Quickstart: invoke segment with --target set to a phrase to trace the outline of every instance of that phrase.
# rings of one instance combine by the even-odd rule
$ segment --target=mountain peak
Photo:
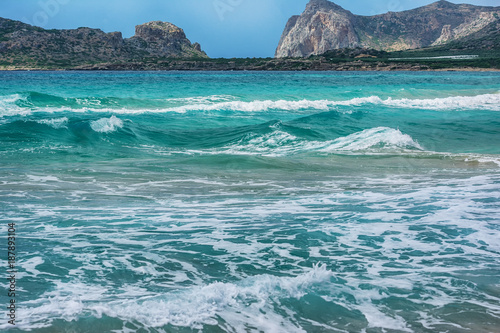
[[[135,29],[136,32],[134,37],[138,37],[148,41],[153,40],[159,40],[171,38],[186,39],[184,31],[180,28],[171,23],[167,22],[159,21],[153,21],[138,25],[137,25]]]
[[[333,2],[326,0],[310,0],[308,4],[309,5],[317,5],[333,3]]]
[[[173,33],[182,32],[184,31],[180,28],[171,23],[167,22],[159,21],[152,21],[136,26],[136,32],[139,30],[146,28],[153,30],[161,31],[167,33]]]
[[[313,5],[324,5],[333,4],[333,2],[326,0],[310,0],[308,4],[308,5],[312,6]]]
[[[135,48],[141,49],[145,44],[141,41],[145,41],[147,45],[145,49],[149,54],[156,56],[172,56],[189,54],[192,56],[206,56],[201,50],[199,44],[192,44],[187,38],[183,30],[172,23],[160,21],[153,21],[136,26],[136,34],[131,38],[129,40]]]
[[[297,57],[323,53],[332,49],[344,48],[359,44],[359,38],[352,23],[354,15],[340,6],[332,2],[325,0],[310,0],[301,16],[293,16],[288,22],[283,33],[277,49],[275,53],[276,57]]]
[[[347,12],[344,8],[338,5],[333,2],[326,0],[310,0],[306,7],[306,12],[316,12],[320,10],[331,10]]]
[[[431,6],[439,8],[454,8],[458,6],[460,6],[445,0],[440,0],[435,2],[430,5]]]
[[[443,0],[437,1],[429,5],[410,10],[394,13],[371,16],[365,16],[355,15],[332,2],[325,0],[310,0],[303,15],[291,17],[286,26],[276,51],[275,57],[304,57],[321,54],[331,50],[357,47],[387,51],[394,51],[414,49],[444,44],[462,38],[479,31],[498,19],[500,13],[500,7],[488,7],[469,5],[459,5]]]

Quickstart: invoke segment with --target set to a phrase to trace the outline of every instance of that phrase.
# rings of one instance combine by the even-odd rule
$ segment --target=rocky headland
[[[136,32],[133,37],[124,39],[120,32],[106,33],[99,29],[83,28],[68,30],[47,30],[17,21],[0,18],[0,66],[6,67],[22,65],[27,68],[64,68],[113,62],[154,60],[156,58],[208,58],[198,43],[191,43],[182,29],[170,23],[157,21],[136,26]]]
[[[488,7],[463,4],[458,5],[442,0],[416,9],[399,12],[389,12],[385,14],[372,16],[364,16],[356,15],[332,2],[325,0],[310,0],[302,14],[290,18],[284,30],[275,54],[277,58],[290,57],[305,57],[322,54],[330,50],[346,48],[363,48],[390,51],[399,51],[445,45],[451,42],[460,42],[475,34],[499,35],[498,24],[500,20],[500,7]],[[475,47],[492,47],[486,44]]]
[[[195,71],[412,71],[435,70],[500,70],[500,7],[485,7],[469,5],[458,5],[442,1],[408,11],[371,16],[357,16],[328,0],[310,0],[301,16],[292,16],[287,23],[274,58],[256,58],[210,59],[198,43],[191,43],[182,29],[168,22],[155,21],[136,26],[135,36],[124,38],[120,32],[106,33],[99,29],[85,28],[66,30],[47,30],[17,21],[0,18],[0,70],[172,70]]]

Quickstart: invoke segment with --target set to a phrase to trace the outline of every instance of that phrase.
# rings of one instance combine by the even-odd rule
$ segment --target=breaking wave
[[[102,118],[98,120],[90,122],[90,126],[95,132],[102,133],[110,133],[115,131],[118,129],[123,128],[123,121],[115,116],[111,116],[110,118]]]
[[[47,119],[37,120],[36,122],[40,124],[44,124],[54,128],[57,129],[63,128],[67,128],[67,126],[69,119],[66,117],[61,117],[63,118]]]
[[[486,94],[474,96],[458,96],[429,99],[396,99],[391,97],[384,99],[378,96],[363,97],[346,100],[310,100],[306,99],[297,101],[283,100],[267,100],[239,101],[236,97],[227,95],[219,95],[196,97],[160,99],[139,99],[106,97],[108,98],[66,98],[35,93],[9,95],[0,97],[0,117],[18,115],[24,116],[37,112],[53,113],[58,112],[103,112],[125,114],[160,113],[174,112],[179,113],[184,113],[192,111],[225,111],[260,112],[274,110],[290,111],[313,110],[325,111],[332,110],[340,106],[353,106],[378,105],[395,108],[437,110],[485,110],[500,111],[500,94]]]
[[[375,153],[401,152],[403,150],[423,151],[424,149],[414,140],[407,134],[403,134],[400,130],[384,127],[377,127],[359,132],[343,137],[328,141],[309,141],[301,139],[279,129],[267,134],[259,135],[230,146],[223,148],[221,152],[235,154],[276,155],[287,155],[308,152],[331,153],[348,153],[352,152]]]
[[[338,106],[382,105],[390,107],[436,110],[463,109],[476,109],[500,111],[500,94],[486,94],[475,96],[458,96],[442,98],[428,99],[395,99],[391,98],[383,99],[377,96],[355,98],[345,101],[323,100],[309,100],[291,101],[283,100],[273,101],[269,100],[248,102],[240,101],[233,101],[209,104],[191,104],[169,109],[168,111],[182,112],[193,111],[208,111],[225,110],[254,112],[261,111],[274,110],[297,111],[307,109],[321,110],[326,111]]]
[[[329,282],[333,278],[333,272],[327,269],[325,265],[314,265],[310,270],[294,277],[277,277],[269,275],[257,276],[233,283],[217,282],[205,285],[188,288],[180,291],[164,293],[158,296],[149,295],[138,297],[137,291],[133,288],[120,297],[118,301],[101,301],[101,295],[110,291],[96,287],[85,290],[79,284],[61,283],[55,291],[49,293],[36,302],[32,302],[28,308],[22,310],[23,314],[20,327],[41,328],[50,325],[46,318],[70,320],[76,320],[80,317],[90,314],[100,318],[104,315],[130,322],[139,323],[145,327],[159,328],[169,325],[201,329],[206,325],[216,325],[220,319],[239,331],[245,331],[245,322],[260,322],[261,329],[270,332],[291,332],[300,331],[300,328],[273,308],[273,304],[278,304],[288,299],[300,299],[309,293],[313,293],[317,286]]]

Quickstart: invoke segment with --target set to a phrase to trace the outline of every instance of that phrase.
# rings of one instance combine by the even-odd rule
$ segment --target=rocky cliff
[[[161,57],[174,57],[178,58],[201,57],[206,57],[206,54],[201,50],[201,46],[197,43],[191,44],[182,29],[168,22],[155,21],[136,26],[136,34],[131,38],[124,41],[128,46],[133,49],[145,52],[150,56]]]
[[[401,12],[390,12],[385,14],[373,16],[362,16],[356,15],[327,0],[310,0],[301,16],[294,16],[289,19],[281,38],[275,56],[280,57],[303,57],[320,54],[333,49],[362,47],[363,48],[391,51],[414,49],[445,44],[465,38],[484,29],[490,29],[493,23],[499,21],[500,15],[500,7],[485,7],[462,4],[458,5],[442,0],[420,8]]]
[[[26,67],[63,67],[106,62],[129,61],[147,58],[208,58],[197,42],[193,44],[187,39],[183,30],[170,23],[156,21],[137,26],[135,36],[125,40],[120,32],[106,33],[98,29],[82,28],[70,30],[46,30],[16,21],[0,18],[0,61],[3,66],[13,65],[21,63]]]

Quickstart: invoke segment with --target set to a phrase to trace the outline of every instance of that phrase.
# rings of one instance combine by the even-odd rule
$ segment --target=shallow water
[[[3,224],[16,222],[17,269],[17,325],[13,331],[56,332],[495,332],[500,326],[500,171],[500,74],[491,73],[325,73],[43,72],[0,73],[0,199]],[[0,322],[0,330],[13,328],[5,321]],[[1,294],[0,303],[7,304],[10,298]]]

